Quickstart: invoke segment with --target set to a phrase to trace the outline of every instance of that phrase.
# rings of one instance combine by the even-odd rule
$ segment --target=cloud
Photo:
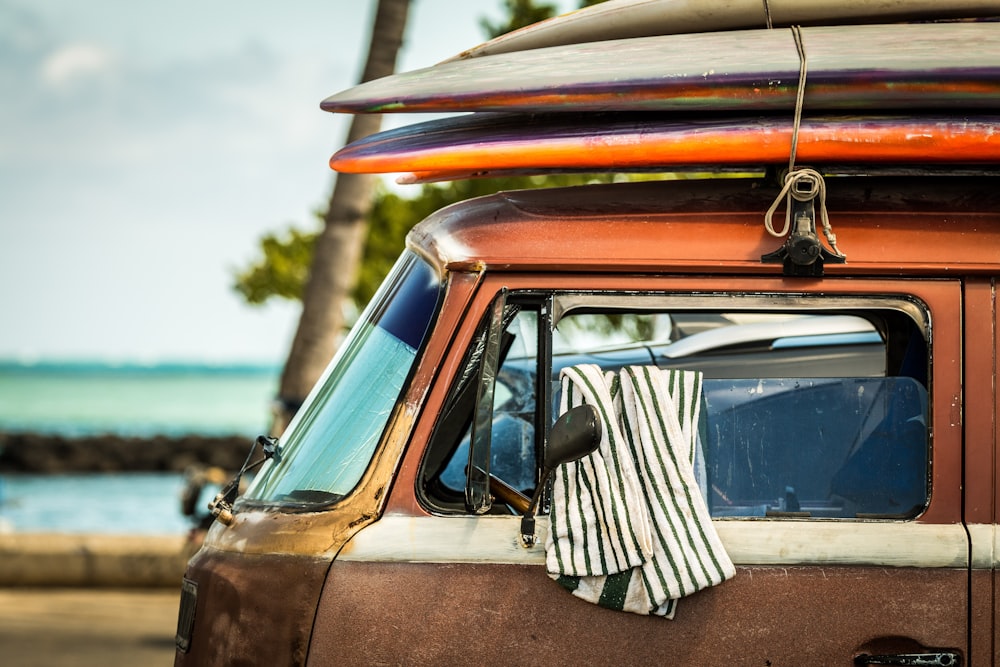
[[[251,311],[231,292],[229,266],[239,266],[254,253],[258,236],[290,221],[312,224],[314,209],[324,204],[333,178],[326,161],[343,138],[348,118],[320,111],[319,100],[355,82],[376,1],[346,3],[310,0],[280,5],[232,0],[182,0],[168,5],[119,0],[80,4],[79,0],[0,0],[0,128],[0,209],[0,284],[23,286],[0,291],[0,357],[34,351],[41,356],[218,358],[275,359],[285,355],[297,320],[296,304]],[[431,64],[477,42],[476,18],[491,0],[475,3],[442,0],[415,4],[412,67]]]
[[[48,85],[61,88],[82,81],[90,81],[108,74],[114,67],[116,59],[111,51],[97,44],[85,43],[75,43],[61,47],[44,59],[41,65],[41,74],[44,81]]]

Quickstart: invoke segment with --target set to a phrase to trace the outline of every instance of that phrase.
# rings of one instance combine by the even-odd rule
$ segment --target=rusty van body
[[[405,255],[261,473],[235,507],[228,526],[218,521],[186,571],[176,664],[664,664],[998,664],[997,513],[1000,508],[996,368],[1000,350],[996,296],[1000,265],[1000,177],[939,176],[828,178],[827,207],[847,263],[827,263],[822,276],[785,275],[780,264],[761,262],[777,244],[763,229],[761,213],[778,189],[757,178],[635,183],[497,194],[444,209],[412,230]],[[737,573],[731,580],[682,599],[673,621],[608,610],[576,598],[546,576],[544,538],[529,548],[520,542],[520,512],[467,473],[474,424],[493,430],[490,472],[529,496],[537,482],[547,434],[555,416],[553,379],[561,366],[589,362],[611,369],[636,362],[704,371],[706,502]],[[889,395],[908,405],[903,420],[886,426],[889,417]],[[495,355],[482,352],[491,336],[506,340]],[[477,401],[484,383],[493,386],[493,401]],[[536,530],[548,529],[543,507]]]
[[[730,1],[616,0],[489,43],[431,68],[371,81],[327,99],[322,107],[338,113],[471,112],[370,136],[338,151],[330,163],[337,170],[406,173],[415,182],[510,174],[641,172],[646,180],[497,193],[444,208],[411,229],[403,255],[280,440],[259,442],[267,459],[240,498],[237,482],[214,503],[218,519],[184,573],[175,665],[588,664],[749,665],[1000,665],[998,388],[1000,244],[1000,23],[960,20],[1000,14],[1000,2],[743,2],[748,12],[773,11],[766,20],[718,24],[737,15]],[[671,388],[654,401],[624,388],[640,374]],[[691,16],[704,32],[674,36],[672,11]],[[583,377],[608,394],[578,406]],[[672,435],[645,448],[649,433],[669,422]],[[609,40],[610,16],[628,30]]]

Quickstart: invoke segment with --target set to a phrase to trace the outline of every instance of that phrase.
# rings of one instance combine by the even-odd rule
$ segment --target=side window
[[[555,326],[541,322],[538,309],[522,308],[506,325],[508,341],[499,366],[494,404],[491,472],[523,493],[530,494],[536,481],[542,419],[554,420],[554,409],[544,410],[538,376],[548,379],[549,406],[558,405],[559,370],[576,364],[594,364],[612,372],[633,364],[701,371],[704,376],[697,466],[708,505],[714,517],[831,518],[915,518],[928,501],[928,357],[922,312],[908,303],[856,303],[838,309],[832,300],[805,299],[800,307],[773,308],[759,298],[749,298],[736,309],[730,298],[718,309],[708,309],[713,297],[693,299],[651,298],[640,303],[624,298],[618,308],[614,298],[602,295],[558,305]],[[461,440],[443,460],[441,475],[425,488],[432,504],[441,505],[464,487],[468,436],[467,424]],[[539,332],[551,332],[549,354],[538,354]],[[503,502],[495,511],[515,511]],[[431,451],[443,447],[436,437]]]
[[[901,518],[917,516],[926,504],[928,471],[927,351],[922,328],[906,314],[894,310],[874,309],[845,312],[710,311],[615,315],[588,313],[563,317],[558,326],[565,352],[553,354],[556,368],[577,363],[596,363],[607,369],[648,362],[663,368],[680,368],[704,372],[702,421],[699,433],[704,464],[706,500],[714,517]]]
[[[540,421],[544,412],[538,410],[538,376],[539,309],[529,304],[514,304],[508,307],[495,380],[490,443],[489,470],[494,479],[493,485],[500,483],[527,499],[533,494],[538,476]],[[475,347],[468,356],[459,387],[454,391],[436,432],[422,474],[424,495],[438,508],[448,510],[464,510],[463,491],[466,485],[472,429],[472,400],[481,371],[481,358]],[[492,511],[496,513],[509,513],[515,510],[498,501]]]

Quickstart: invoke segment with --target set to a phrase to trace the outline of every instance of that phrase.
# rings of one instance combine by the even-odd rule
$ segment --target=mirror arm
[[[537,540],[535,533],[535,517],[533,512],[529,514],[526,514],[522,517],[520,530],[521,534],[520,538],[522,547],[527,548],[531,548],[536,544]]]
[[[535,513],[541,496],[545,489],[554,470],[545,470],[539,484],[536,488],[531,500],[522,517],[520,526],[521,534],[520,538],[521,544],[524,548],[532,548],[537,542],[537,537],[535,533]]]
[[[602,428],[597,409],[590,405],[580,405],[566,411],[553,425],[545,451],[541,477],[526,512],[522,518],[520,540],[523,547],[528,548],[533,547],[537,542],[535,531],[535,512],[542,496],[552,476],[560,465],[576,461],[594,452],[599,446],[602,435]]]

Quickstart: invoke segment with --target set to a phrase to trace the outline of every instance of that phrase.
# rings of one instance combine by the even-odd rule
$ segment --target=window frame
[[[805,314],[822,312],[860,314],[864,312],[891,311],[905,314],[921,332],[927,345],[928,431],[928,485],[927,502],[922,513],[914,518],[921,522],[938,520],[940,512],[953,513],[950,499],[929,517],[925,513],[934,507],[936,475],[934,471],[936,434],[933,419],[941,417],[940,405],[936,405],[932,315],[937,309],[947,313],[954,307],[946,301],[958,289],[955,281],[904,281],[892,278],[884,280],[862,278],[850,281],[831,279],[823,281],[823,291],[785,290],[788,282],[767,277],[715,276],[700,279],[680,276],[591,276],[589,281],[576,276],[569,280],[555,275],[517,276],[513,281],[507,275],[491,274],[483,281],[477,302],[481,305],[491,303],[501,285],[509,288],[508,298],[512,301],[527,299],[543,304],[540,308],[554,324],[570,313],[590,309],[614,311],[665,311],[681,309],[689,311],[746,311],[757,312],[794,310]],[[432,514],[469,516],[466,512],[443,506],[424,493],[421,482],[424,474],[424,458],[421,454],[415,481],[419,505]],[[547,346],[545,364],[551,368],[551,336],[541,336]],[[544,410],[548,413],[551,401],[547,387],[539,387],[539,398],[545,391]],[[732,283],[733,289],[710,289],[712,283]],[[547,429],[551,424],[552,416],[547,414],[543,420]],[[857,521],[870,519],[836,518],[835,521]],[[567,288],[564,283],[573,283],[587,287]],[[951,466],[949,462],[947,487],[951,486]],[[745,520],[751,517],[735,517],[727,520]],[[446,388],[447,404],[452,390]],[[948,357],[955,356],[949,344]],[[885,521],[914,521],[908,518]],[[540,346],[539,360],[544,352]],[[812,518],[814,522],[828,519]],[[948,393],[954,393],[949,384]]]

